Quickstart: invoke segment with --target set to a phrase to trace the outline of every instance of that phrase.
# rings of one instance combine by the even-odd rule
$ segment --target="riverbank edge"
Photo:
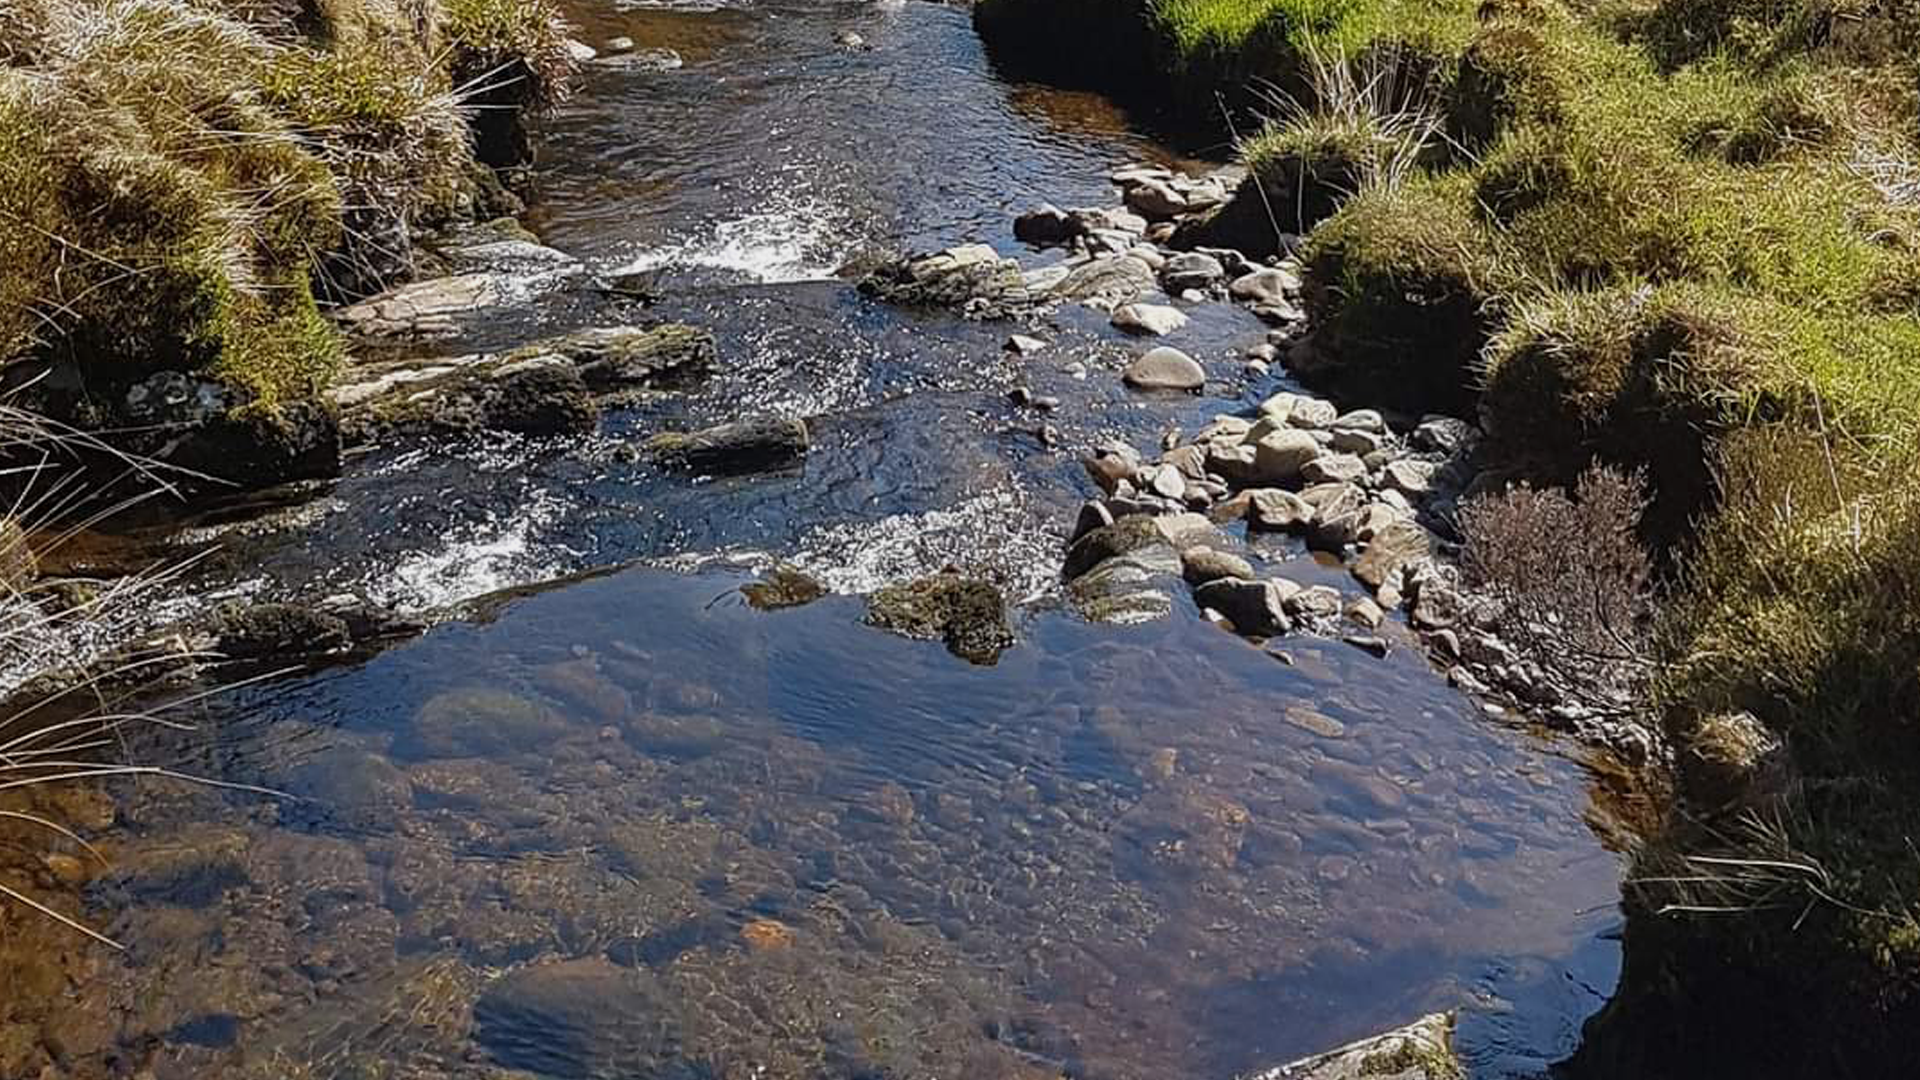
[[[1892,1075],[1911,1065],[1912,1049],[1898,1035],[1920,1012],[1909,969],[1878,940],[1858,934],[1854,920],[1816,897],[1785,913],[1778,898],[1687,911],[1658,880],[1690,870],[1689,853],[1713,847],[1741,819],[1688,798],[1694,777],[1659,777],[1641,786],[1662,796],[1627,892],[1626,970],[1613,1002],[1589,1024],[1585,1046],[1571,1063],[1581,1076],[1688,1076],[1725,1068],[1755,1075],[1799,1075],[1813,1061],[1842,1064],[1864,1076]],[[1279,86],[1300,86],[1306,75],[1284,57],[1243,55],[1228,63],[1193,66],[1178,62],[1142,4],[1108,6],[987,0],[976,7],[976,25],[993,54],[1024,77],[1120,92],[1122,97],[1188,102],[1214,97],[1221,71],[1237,70]],[[1524,432],[1536,426],[1537,398],[1480,395],[1480,345],[1495,334],[1486,296],[1464,296],[1454,318],[1443,294],[1439,318],[1394,341],[1398,347],[1448,357],[1437,376],[1392,388],[1342,354],[1338,334],[1319,334],[1294,349],[1288,363],[1304,380],[1328,390],[1346,407],[1393,405],[1478,415],[1490,433]],[[1672,458],[1654,463],[1672,481],[1655,528],[1670,568],[1714,530],[1723,474],[1718,435],[1700,423],[1678,432],[1653,410],[1611,419],[1610,439],[1641,439]],[[1588,440],[1557,439],[1548,453],[1518,453],[1509,438],[1500,466],[1510,479],[1559,486],[1605,454]],[[1710,773],[1724,762],[1699,715],[1686,701],[1648,702],[1645,707],[1675,741],[1682,772]],[[1307,266],[1308,305],[1317,321],[1338,322],[1353,282],[1335,241],[1320,244]],[[1259,251],[1275,226],[1269,215],[1221,213],[1232,227],[1257,232],[1240,243],[1216,228],[1205,242]],[[1076,63],[1062,41],[1098,41],[1124,61],[1106,67]],[[1864,851],[1857,866],[1798,865],[1802,871],[1822,875],[1873,874],[1880,856]],[[1417,261],[1396,266],[1388,264],[1361,270],[1417,278],[1427,270]],[[1760,743],[1770,760],[1743,764],[1776,768],[1785,753],[1777,739]],[[1313,221],[1299,222],[1309,252],[1314,252]],[[1363,249],[1369,238],[1349,232],[1343,239]]]

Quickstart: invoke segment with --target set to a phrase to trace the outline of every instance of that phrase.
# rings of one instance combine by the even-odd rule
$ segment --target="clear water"
[[[1104,204],[1113,165],[1163,153],[1100,100],[1001,82],[955,7],[777,2],[688,7],[628,4],[576,7],[586,41],[622,34],[685,57],[675,71],[596,68],[551,133],[534,223],[545,239],[605,270],[645,270],[663,298],[647,313],[713,327],[724,369],[696,389],[612,415],[595,438],[375,452],[322,493],[274,512],[224,512],[170,542],[218,548],[201,579],[224,593],[319,595],[348,588],[419,610],[608,563],[656,564],[499,604],[362,665],[252,688],[200,706],[199,729],[138,747],[195,775],[283,789],[285,800],[148,779],[96,793],[0,793],[86,824],[112,866],[80,872],[46,863],[47,837],[0,821],[0,878],[103,928],[130,946],[123,956],[0,905],[0,1008],[0,1075],[204,1077],[1231,1077],[1443,1008],[1463,1008],[1462,1041],[1479,1077],[1535,1077],[1566,1051],[1615,980],[1618,864],[1586,826],[1590,780],[1566,749],[1490,722],[1406,648],[1382,661],[1332,641],[1285,640],[1292,663],[1204,624],[1183,601],[1170,620],[1131,630],[1087,625],[1051,603],[1064,529],[1086,488],[1076,453],[1103,436],[1146,444],[1279,388],[1241,376],[1236,356],[1263,328],[1234,309],[1201,309],[1181,340],[1216,376],[1203,398],[1129,396],[1116,375],[1129,350],[1094,314],[1066,311],[1035,328],[978,325],[869,304],[832,273],[863,250],[984,241],[1012,252],[1010,216],[1034,203]],[[857,596],[765,613],[740,600],[741,564],[794,561],[846,594],[955,563],[995,577],[1020,601],[1020,644],[989,669],[863,626]],[[809,416],[818,445],[800,471],[694,482],[626,461],[620,445],[666,425],[719,421],[747,407]],[[602,302],[571,295],[517,314],[450,348],[485,347],[613,318]],[[1004,395],[1018,383],[1063,398],[1052,446]],[[999,348],[1010,329],[1038,329],[1054,346],[1025,360]],[[1344,579],[1284,546],[1264,553],[1302,579]],[[873,47],[852,52],[834,41],[849,29]]]

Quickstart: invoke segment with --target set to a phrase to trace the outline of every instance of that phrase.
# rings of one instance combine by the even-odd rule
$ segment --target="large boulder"
[[[993,249],[983,244],[963,245],[929,255],[914,256],[889,262],[863,278],[858,286],[863,293],[903,306],[959,308],[964,314],[978,318],[1004,318],[1034,306],[1035,299],[1017,262],[1001,258]]]
[[[1067,550],[1064,573],[1069,580],[1080,577],[1107,559],[1153,547],[1168,547],[1177,553],[1204,546],[1221,548],[1227,544],[1224,536],[1205,516],[1189,513],[1163,515],[1135,514],[1120,518],[1112,524],[1092,530],[1072,543]]]

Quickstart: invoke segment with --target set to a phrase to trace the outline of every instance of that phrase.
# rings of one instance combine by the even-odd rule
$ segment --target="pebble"
[[[1035,337],[1019,334],[1012,334],[1007,340],[1004,347],[1007,351],[1020,355],[1031,355],[1044,349],[1047,343],[1043,340]]]
[[[1123,378],[1127,384],[1139,389],[1197,391],[1205,386],[1205,373],[1198,363],[1182,351],[1169,347],[1160,347],[1151,350],[1134,360],[1126,369]]]
[[[1181,554],[1183,578],[1190,584],[1197,587],[1211,581],[1227,578],[1250,579],[1254,578],[1254,569],[1247,560],[1231,553],[1219,551],[1210,547],[1197,547]]]
[[[1300,479],[1303,466],[1321,455],[1321,448],[1316,440],[1304,432],[1287,430],[1274,432],[1259,439],[1254,445],[1253,479],[1265,484],[1290,484]]]
[[[1306,705],[1288,705],[1284,711],[1284,716],[1287,721],[1295,726],[1325,738],[1344,738],[1346,729],[1344,724]]]
[[[1156,494],[1168,499],[1179,500],[1184,498],[1187,486],[1185,479],[1177,467],[1163,464],[1154,470],[1149,480],[1149,487]]]
[[[1321,585],[1303,589],[1287,599],[1286,606],[1288,613],[1297,618],[1324,618],[1333,616],[1341,610],[1341,597],[1338,591],[1328,586]]]
[[[1336,427],[1332,434],[1331,447],[1338,452],[1364,456],[1381,451],[1385,447],[1384,436],[1369,431]]]
[[[622,53],[634,51],[636,45],[635,40],[627,36],[617,36],[607,40],[604,44],[605,51],[611,53]]]
[[[1366,467],[1360,458],[1350,454],[1336,453],[1316,458],[1302,466],[1299,477],[1306,483],[1349,482],[1358,481],[1368,473]]]
[[[1249,498],[1247,518],[1253,528],[1275,531],[1291,531],[1303,528],[1313,519],[1314,508],[1298,495],[1281,489],[1257,489],[1246,493]]]
[[[1385,434],[1387,430],[1384,419],[1378,411],[1370,409],[1358,409],[1339,415],[1332,425],[1336,428],[1354,430],[1377,434]]]
[[[1432,463],[1411,459],[1401,459],[1386,464],[1384,468],[1384,484],[1388,489],[1397,491],[1411,498],[1416,498],[1429,492],[1436,468]]]
[[[1159,336],[1171,333],[1185,327],[1190,321],[1185,314],[1171,306],[1137,303],[1121,305],[1112,312],[1111,324],[1124,331],[1135,334]]]
[[[1384,622],[1385,613],[1375,601],[1366,597],[1358,597],[1351,601],[1346,608],[1347,617],[1352,621],[1369,629],[1376,629]]]
[[[1290,295],[1299,291],[1301,282],[1297,274],[1273,268],[1258,269],[1235,279],[1229,286],[1229,293],[1232,297],[1257,305],[1290,305]]]
[[[1201,290],[1209,287],[1226,275],[1226,271],[1219,259],[1207,254],[1189,252],[1179,254],[1167,259],[1162,271],[1163,280],[1169,291],[1179,293],[1190,289]]]
[[[1317,429],[1327,429],[1332,427],[1339,415],[1336,407],[1330,402],[1320,399],[1304,397],[1297,397],[1287,418],[1287,422],[1298,428]]]

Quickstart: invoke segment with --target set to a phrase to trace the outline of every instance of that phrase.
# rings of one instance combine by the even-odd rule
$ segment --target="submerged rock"
[[[573,731],[573,724],[551,707],[506,691],[482,687],[472,687],[440,693],[421,706],[396,748],[411,759],[450,758],[529,752],[544,748]]]
[[[669,432],[655,435],[644,444],[647,453],[665,466],[686,471],[722,473],[769,470],[793,465],[810,449],[810,437],[805,421],[766,416],[743,419],[692,432]]]
[[[993,664],[1014,641],[1001,592],[991,583],[952,572],[943,572],[878,590],[869,600],[867,623],[915,638],[944,641],[951,653],[978,664]]]
[[[648,971],[618,967],[598,956],[525,967],[491,983],[474,1004],[475,1040],[499,1065],[572,1080],[596,1080],[603,1077],[651,1075],[676,1051],[679,1033],[672,1002]]]
[[[590,389],[601,393],[638,386],[654,385],[668,378],[705,372],[716,364],[718,347],[711,332],[686,325],[671,323],[646,329],[630,326],[592,328],[546,340],[516,351],[515,356],[560,356],[570,363]]]

